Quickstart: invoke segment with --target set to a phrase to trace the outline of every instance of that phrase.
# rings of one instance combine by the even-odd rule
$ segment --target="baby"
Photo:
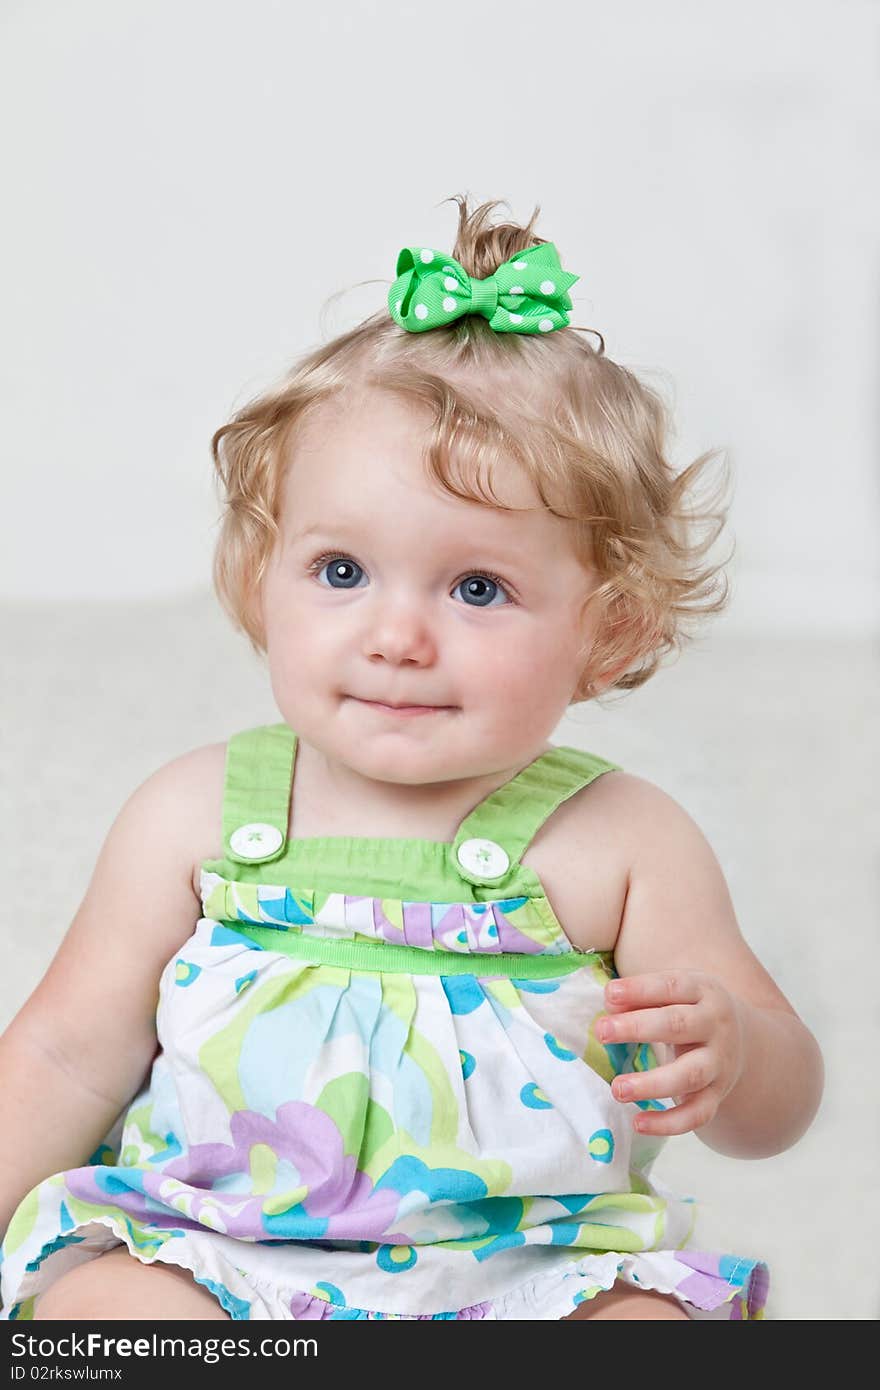
[[[691,1246],[694,1205],[652,1182],[650,1168],[666,1136],[693,1131],[712,1148],[739,1158],[776,1154],[799,1140],[819,1107],[823,1066],[816,1041],[742,938],[718,861],[691,817],[659,788],[598,755],[549,741],[569,705],[644,683],[685,636],[685,620],[723,606],[723,583],[693,525],[705,519],[687,500],[706,459],[676,475],[664,455],[665,415],[660,398],[568,324],[574,276],[530,224],[492,223],[493,202],[471,209],[462,197],[454,252],[404,248],[385,311],[302,358],[288,377],[216,431],[213,454],[226,496],[214,578],[222,603],[266,661],[281,720],[175,758],[134,791],[111,828],[83,902],[51,966],[0,1042],[0,1092],[17,1137],[0,1170],[5,1319],[760,1318],[768,1271],[758,1256],[706,1253]]]

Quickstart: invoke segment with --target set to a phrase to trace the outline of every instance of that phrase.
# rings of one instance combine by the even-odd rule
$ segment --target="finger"
[[[707,1025],[703,1012],[694,1004],[677,1004],[665,1007],[648,1009],[601,1017],[594,1026],[595,1037],[604,1044],[622,1042],[666,1042],[677,1044],[705,1041]]]
[[[673,1003],[697,1003],[701,997],[701,988],[698,973],[689,971],[665,971],[618,978],[609,982],[605,989],[605,1001],[608,1012],[663,1005]]]
[[[652,1068],[645,1072],[622,1073],[613,1079],[611,1087],[614,1098],[622,1102],[640,1101],[678,1096],[687,1096],[705,1089],[714,1079],[711,1063],[711,1056],[706,1048],[692,1048],[671,1063]]]
[[[656,1136],[667,1136],[683,1134],[698,1129],[707,1124],[714,1118],[718,1107],[717,1088],[710,1086],[690,1097],[682,1103],[664,1111],[642,1111],[633,1119],[633,1129],[639,1133]]]

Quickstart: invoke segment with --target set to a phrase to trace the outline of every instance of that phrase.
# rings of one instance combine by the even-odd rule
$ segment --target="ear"
[[[585,701],[596,698],[612,687],[621,676],[635,666],[648,654],[656,650],[665,637],[662,622],[640,610],[631,614],[619,613],[615,619],[610,619],[607,609],[601,616],[594,615],[589,649],[573,699],[575,701]],[[615,643],[619,652],[618,660],[599,675],[592,675],[598,664],[594,655],[613,624],[615,632]]]
[[[573,698],[573,702],[584,702],[597,698],[613,685],[618,678],[633,664],[631,659],[620,663],[609,671],[605,672],[599,680],[590,679],[588,667],[585,671],[582,679],[579,683]]]

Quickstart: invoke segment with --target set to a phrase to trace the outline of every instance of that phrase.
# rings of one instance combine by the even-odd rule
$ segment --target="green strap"
[[[285,723],[241,731],[229,739],[227,747],[222,824],[224,853],[236,862],[252,864],[271,861],[284,853],[287,841],[290,793],[296,737]],[[237,829],[252,822],[273,826],[281,833],[281,845],[263,858],[243,858],[232,849],[229,839]]]
[[[410,947],[382,941],[357,942],[348,940],[337,940],[233,921],[225,923],[228,927],[266,949],[289,956],[340,967],[367,971],[438,975],[459,974],[535,979],[562,976],[602,958],[602,953],[572,951],[558,954],[480,953],[463,953]]]
[[[542,824],[561,803],[605,772],[619,769],[619,765],[587,752],[560,745],[536,759],[511,780],[491,794],[468,815],[459,828],[454,843],[454,855],[462,842],[470,838],[489,839],[503,847],[513,864],[517,863]]]

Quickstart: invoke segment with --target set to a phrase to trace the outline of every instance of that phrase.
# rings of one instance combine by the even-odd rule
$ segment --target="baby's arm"
[[[798,1140],[814,1118],[823,1090],[823,1064],[818,1044],[741,936],[725,879],[713,851],[695,823],[673,799],[643,779],[620,776],[607,793],[620,799],[616,818],[628,840],[631,867],[624,911],[614,954],[621,980],[605,989],[608,1018],[597,1025],[602,1041],[669,1042],[676,1059],[655,1071],[618,1077],[612,1086],[618,1099],[637,1100],[672,1095],[678,1104],[666,1112],[640,1111],[635,1123],[640,1130],[660,1136],[694,1130],[709,1147],[738,1157],[764,1157],[783,1151]]]
[[[142,1083],[156,1051],[155,1014],[160,973],[167,960],[192,931],[201,911],[192,881],[194,823],[202,813],[206,750],[197,750],[161,768],[133,793],[121,810],[106,839],[84,899],[45,976],[0,1039],[0,1106],[5,1120],[0,1162],[0,1232],[4,1231],[18,1202],[38,1181],[55,1172],[85,1163]]]

